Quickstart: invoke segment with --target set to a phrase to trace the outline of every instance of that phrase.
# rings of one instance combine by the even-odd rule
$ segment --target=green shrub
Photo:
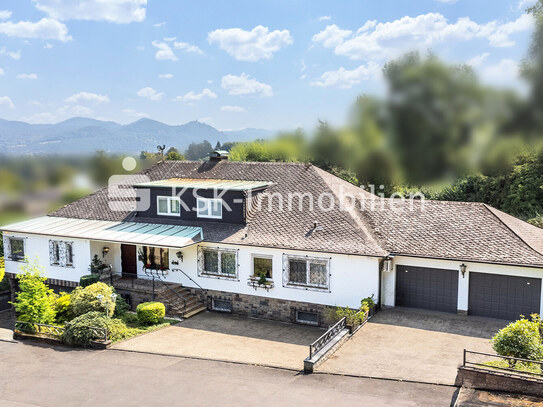
[[[492,340],[493,349],[500,355],[535,360],[543,360],[543,345],[539,330],[539,323],[536,321],[531,321],[524,318],[511,323],[497,333]],[[510,366],[514,366],[515,362],[510,362]]]
[[[136,310],[138,318],[141,324],[148,325],[155,324],[159,322],[164,318],[165,314],[165,307],[163,303],[157,302],[146,302],[138,305]]]
[[[69,345],[79,345],[84,346],[88,345],[91,341],[103,338],[102,334],[92,329],[93,328],[107,328],[107,319],[103,312],[93,311],[79,316],[75,318],[66,325],[66,329],[62,337],[62,340]]]
[[[114,342],[128,338],[137,335],[139,332],[139,330],[135,328],[131,328],[127,327],[125,323],[120,319],[111,319],[107,321],[108,333],[108,339]]]
[[[130,308],[128,304],[121,295],[117,295],[115,304],[115,308],[113,316],[115,317],[119,317],[125,314]]]
[[[19,287],[19,291],[16,296],[16,300],[13,304],[20,320],[46,324],[50,324],[54,323],[55,317],[55,310],[56,296],[53,291],[45,284],[46,278],[41,276],[43,267],[39,266],[37,261],[32,262],[28,261],[21,266],[22,274],[17,275]]]
[[[67,293],[62,292],[56,300],[55,306],[56,316],[56,323],[64,323],[72,318],[71,307],[70,308],[71,302],[71,295]]]
[[[361,309],[365,307],[363,306],[367,307],[368,310],[371,310],[376,304],[374,299],[374,295],[373,294],[369,297],[364,298],[361,302]]]
[[[99,280],[99,274],[92,274],[88,275],[85,275],[80,277],[80,286],[84,288],[98,282]]]
[[[104,314],[107,306],[110,317],[114,314],[115,306],[115,302],[112,301],[111,296],[113,293],[113,288],[105,283],[99,282],[83,288],[84,287],[78,287],[71,293],[71,310],[74,316],[79,316],[92,311],[98,311]],[[97,299],[98,295],[102,295],[104,298],[104,305]]]

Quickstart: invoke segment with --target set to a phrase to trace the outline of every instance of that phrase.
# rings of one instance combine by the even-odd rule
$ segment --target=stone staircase
[[[207,309],[206,305],[194,294],[192,293],[190,289],[178,284],[164,283],[159,284],[160,288],[157,292],[157,301],[163,302],[165,304],[168,314],[176,316],[185,319],[189,318]]]

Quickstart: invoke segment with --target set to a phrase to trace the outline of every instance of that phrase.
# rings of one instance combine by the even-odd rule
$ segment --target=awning
[[[133,187],[158,187],[179,188],[184,188],[208,190],[246,191],[260,189],[268,187],[273,184],[271,182],[263,181],[224,180],[222,179],[202,179],[180,178],[173,178],[169,179],[155,181],[137,184]]]
[[[194,244],[202,240],[203,236],[202,228],[198,227],[134,222],[120,222],[93,220],[87,220],[68,218],[45,216],[5,226],[0,229],[6,232],[33,234],[48,236],[75,238],[130,244],[135,244],[151,246],[179,248]]]

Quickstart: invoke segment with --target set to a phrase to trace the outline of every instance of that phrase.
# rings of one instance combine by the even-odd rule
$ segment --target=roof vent
[[[228,151],[222,150],[213,150],[209,155],[210,162],[211,161],[217,161],[228,160]]]

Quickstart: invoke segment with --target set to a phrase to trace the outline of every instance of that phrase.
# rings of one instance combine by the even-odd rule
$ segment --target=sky
[[[310,0],[239,0],[223,1],[197,0],[0,0],[0,118],[35,123],[55,123],[77,116],[128,123],[144,117],[175,125],[197,119],[224,131],[251,127],[274,130],[315,127],[319,119],[335,124],[343,124],[356,97],[362,94],[382,95],[387,90],[380,74],[384,63],[410,50],[431,51],[450,63],[470,63],[486,83],[523,90],[523,85],[518,76],[518,66],[528,48],[534,21],[524,11],[534,0],[350,0],[332,1]]]

